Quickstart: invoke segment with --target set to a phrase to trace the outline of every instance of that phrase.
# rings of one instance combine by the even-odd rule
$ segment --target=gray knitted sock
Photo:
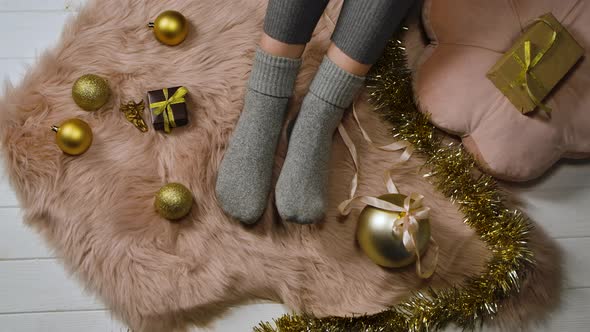
[[[296,77],[301,63],[301,59],[293,59],[274,56],[257,49],[253,67],[249,82],[249,87],[245,99],[245,106],[220,167],[216,185],[216,194],[219,202],[224,211],[236,219],[249,224],[256,222],[261,216],[265,209],[270,189],[274,156],[288,103],[288,98],[292,95]]]
[[[279,213],[283,219],[302,224],[314,223],[323,217],[325,206],[325,192],[332,139],[334,132],[341,120],[344,110],[351,105],[353,99],[362,86],[364,78],[349,73],[340,68],[331,61],[325,57],[304,101],[291,135],[286,159],[276,187],[276,202]]]

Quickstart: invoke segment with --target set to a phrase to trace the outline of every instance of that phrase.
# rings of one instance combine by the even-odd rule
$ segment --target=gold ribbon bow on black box
[[[163,130],[167,133],[171,132],[173,128],[179,127],[188,124],[188,115],[185,96],[187,95],[188,91],[185,87],[179,86],[181,87],[165,88],[161,90],[156,90],[148,92],[148,99],[152,117],[152,123],[155,130]]]

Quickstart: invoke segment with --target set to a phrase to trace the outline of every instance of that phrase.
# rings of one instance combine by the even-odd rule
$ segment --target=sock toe
[[[325,203],[322,192],[315,194],[296,189],[294,185],[289,185],[290,180],[282,176],[279,181],[275,190],[277,210],[283,220],[299,224],[313,224],[318,222],[324,217],[325,207]]]
[[[284,220],[305,224],[320,221],[324,215],[326,203],[326,192],[329,163],[333,134],[341,120],[345,108],[349,106],[353,98],[362,85],[364,78],[346,72],[329,60],[325,58],[312,83],[309,91],[302,104],[300,112],[291,133],[287,156],[277,184],[276,193],[277,209]]]
[[[238,191],[236,185],[229,183],[222,178],[218,178],[216,186],[216,196],[220,205],[225,212],[232,217],[246,224],[254,224],[259,220],[264,212],[266,206],[267,200],[265,196],[257,195],[249,194]],[[244,197],[249,197],[249,199],[244,199]]]
[[[255,59],[245,98],[244,108],[233,134],[220,167],[216,185],[216,194],[221,207],[227,214],[247,224],[252,224],[259,220],[267,205],[271,184],[274,156],[288,103],[288,99],[291,95],[301,60],[278,57],[257,49]]]

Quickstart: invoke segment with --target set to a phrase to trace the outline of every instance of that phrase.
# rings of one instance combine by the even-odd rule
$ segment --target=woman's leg
[[[355,0],[344,0],[343,8],[334,33],[332,37],[332,40],[336,47],[349,57],[358,63],[372,65],[374,64],[382,53],[392,35],[398,28],[412,4],[414,0],[373,0],[369,1]]]
[[[291,135],[287,157],[276,187],[276,199],[279,212],[284,219],[300,223],[312,223],[322,218],[325,208],[325,192],[332,138],[335,130],[340,122],[345,109],[349,107],[355,96],[362,86],[367,72],[381,54],[389,39],[402,20],[411,4],[412,0],[345,0],[333,38],[333,42],[316,75],[305,98]]]
[[[327,0],[270,0],[264,26],[264,34],[256,53],[245,99],[245,105],[219,170],[216,187],[217,198],[225,212],[245,223],[255,223],[263,213],[266,206],[270,188],[274,156],[289,98],[292,94],[295,81],[301,62],[300,57],[319,19],[327,4]]]

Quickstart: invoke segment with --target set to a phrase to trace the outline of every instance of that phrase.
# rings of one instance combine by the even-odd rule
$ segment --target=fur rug
[[[18,88],[8,88],[0,105],[0,128],[3,158],[25,215],[24,221],[41,235],[63,260],[64,266],[131,328],[138,331],[161,331],[182,330],[193,324],[206,325],[230,307],[260,298],[283,303],[296,311],[322,316],[375,313],[409,296],[413,291],[427,287],[447,287],[461,283],[465,278],[481,271],[490,253],[472,230],[465,226],[456,208],[417,173],[423,161],[417,156],[393,175],[401,190],[422,192],[431,211],[432,231],[441,248],[438,271],[428,283],[417,278],[412,267],[390,271],[374,265],[357,247],[354,236],[357,212],[346,218],[339,217],[336,207],[347,195],[353,171],[352,161],[341,139],[336,135],[330,173],[330,205],[325,221],[316,226],[300,226],[280,221],[271,200],[262,221],[249,228],[225,216],[214,198],[215,174],[242,108],[244,91],[265,9],[264,0],[177,0],[169,3],[157,0],[93,0],[67,26],[59,46],[43,55]],[[527,278],[522,293],[503,305],[498,321],[506,326],[519,327],[546,312],[555,302],[560,281],[558,252],[553,243],[537,229],[531,236],[539,267]],[[168,135],[152,130],[143,135],[124,119],[118,108],[119,103],[145,98],[146,91],[184,84],[190,91],[190,124]],[[374,150],[365,145],[349,116],[344,121],[359,149],[362,171],[359,194],[379,195],[385,192],[382,174],[399,155]],[[190,215],[179,224],[160,219],[153,207],[154,194],[161,185],[174,181],[186,184],[194,194],[196,203]],[[86,120],[94,130],[95,141],[88,153],[76,158],[63,155],[55,144],[51,126],[74,116]],[[174,48],[159,45],[145,25],[160,12],[170,8],[180,10],[191,20],[193,29],[186,43]],[[83,112],[71,99],[71,85],[81,75],[93,72],[109,79],[113,94],[110,102],[97,113]],[[332,25],[323,17],[305,56],[292,105],[292,119],[327,47]],[[382,123],[365,102],[358,107],[361,120],[377,143],[391,142],[386,123]],[[277,176],[285,155],[286,139],[283,135],[274,171]],[[341,2],[331,3],[328,13],[335,20]]]

